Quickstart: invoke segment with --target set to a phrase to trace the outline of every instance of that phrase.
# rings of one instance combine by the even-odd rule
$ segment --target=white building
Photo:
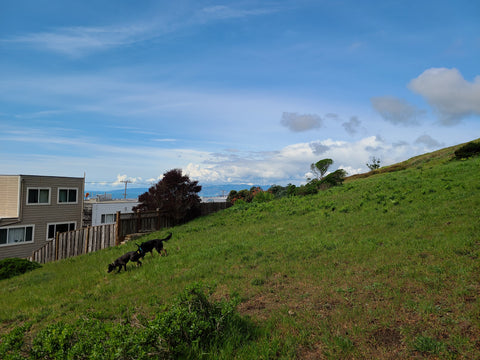
[[[200,197],[201,201],[201,202],[205,203],[218,202],[226,202],[227,198],[226,194],[221,196],[208,196]]]
[[[91,225],[94,226],[99,225],[110,224],[115,223],[116,219],[116,214],[118,211],[122,213],[133,213],[132,208],[140,204],[137,200],[116,200],[96,201],[96,199],[91,200]]]

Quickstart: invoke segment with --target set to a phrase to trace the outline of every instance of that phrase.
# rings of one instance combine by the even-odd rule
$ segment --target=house
[[[116,222],[116,212],[127,213],[132,213],[134,207],[141,203],[136,200],[127,199],[117,200],[112,200],[111,196],[97,196],[96,198],[85,200],[84,207],[84,225],[90,226],[94,226],[108,224],[112,224]],[[85,218],[89,218],[92,220],[87,224]]]
[[[83,196],[84,190],[84,178],[25,175],[0,175],[0,259],[15,257],[25,258],[31,256],[33,252],[43,246],[48,242],[54,240],[57,232],[65,232],[82,227]]]

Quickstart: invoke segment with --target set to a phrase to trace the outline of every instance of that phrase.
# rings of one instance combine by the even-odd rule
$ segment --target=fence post
[[[59,260],[58,259],[58,254],[59,248],[58,250],[59,240],[59,234],[61,233],[57,232],[56,231],[55,242],[55,261]]]
[[[120,211],[117,211],[116,214],[116,221],[115,238],[115,244],[117,247],[120,243],[121,226],[120,215]]]
[[[138,233],[140,232],[141,224],[141,215],[139,210],[137,210],[136,213],[136,226],[135,230],[137,230],[134,232]]]
[[[88,245],[89,237],[90,227],[87,227],[85,232],[84,235],[84,253],[87,254],[88,252]]]

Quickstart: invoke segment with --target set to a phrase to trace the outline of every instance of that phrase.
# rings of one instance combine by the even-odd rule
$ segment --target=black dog
[[[137,266],[143,264],[140,262],[140,258],[144,256],[145,254],[140,251],[136,250],[138,251],[134,251],[128,252],[118,258],[112,263],[108,265],[108,273],[112,272],[114,270],[118,267],[118,269],[117,273],[121,271],[123,265],[125,271],[127,270],[126,265],[129,261],[136,262]]]
[[[172,237],[172,233],[168,233],[170,234],[165,238],[161,239],[155,239],[144,242],[140,244],[141,245],[135,244],[138,246],[138,250],[141,254],[142,259],[148,251],[149,252],[153,255],[153,249],[156,249],[159,254],[162,255],[162,251],[165,255],[167,255],[167,251],[163,247],[163,241],[167,241]]]

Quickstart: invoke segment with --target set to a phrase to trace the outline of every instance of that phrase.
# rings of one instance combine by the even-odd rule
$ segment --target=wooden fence
[[[116,223],[107,225],[93,226],[63,233],[57,233],[55,240],[49,242],[41,248],[33,252],[32,256],[32,260],[40,263],[44,263],[59,260],[92,252],[115,245]]]
[[[164,228],[171,227],[175,225],[171,219],[164,216],[158,211],[146,211],[148,212],[126,213],[117,213],[115,224],[93,226],[63,233],[57,233],[55,240],[51,241],[33,253],[31,259],[36,262],[43,263],[59,260],[92,252],[120,244],[125,238],[129,234],[154,232]],[[201,203],[200,210],[200,216],[204,216],[231,207],[230,203],[222,202],[217,203]]]
[[[232,206],[233,205],[229,202],[208,202],[204,203],[201,203],[200,210],[200,216],[204,216],[213,213],[226,209]]]
[[[116,219],[116,240],[118,244],[124,240],[127,235],[139,233],[146,233],[160,230],[160,229],[175,226],[174,222],[170,219],[161,215],[159,211],[144,211],[146,212],[128,213],[123,213],[117,212]]]

